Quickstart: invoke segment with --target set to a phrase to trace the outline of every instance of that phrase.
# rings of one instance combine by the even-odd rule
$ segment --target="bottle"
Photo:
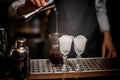
[[[10,76],[15,79],[19,80],[23,80],[29,76],[30,74],[29,75],[30,70],[30,66],[29,51],[28,46],[26,44],[26,39],[17,39],[14,46],[11,48],[10,55]]]
[[[6,71],[7,66],[6,66],[7,52],[7,34],[5,28],[0,26],[0,78],[1,78],[5,77]]]

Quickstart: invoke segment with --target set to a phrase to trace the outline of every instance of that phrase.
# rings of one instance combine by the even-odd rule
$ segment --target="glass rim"
[[[61,33],[55,32],[57,33],[53,33],[49,34],[49,38],[60,37],[64,34],[62,33]]]

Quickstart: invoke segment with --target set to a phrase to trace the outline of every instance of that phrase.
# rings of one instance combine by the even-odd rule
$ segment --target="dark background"
[[[8,8],[10,4],[13,0],[0,0],[0,24],[1,26],[5,26],[8,25],[9,21],[8,14]]]
[[[8,15],[8,8],[11,3],[13,0],[0,0],[0,25],[1,27],[5,27],[7,31],[6,31],[8,35],[8,43],[10,39],[9,32],[10,27],[11,29],[10,25],[10,21]]]
[[[22,24],[26,22],[24,20],[20,22],[18,21],[10,20],[9,16],[8,15],[8,11],[10,4],[15,0],[0,0],[0,26],[5,27],[7,34],[8,39],[7,37],[8,45],[8,54],[9,56],[10,48],[15,44],[15,40],[20,37],[24,37],[28,39],[28,41],[26,41],[30,44],[28,44],[30,51],[30,58],[40,58],[40,56],[42,49],[43,42],[41,41],[41,37],[39,31],[37,34],[31,33],[20,33],[18,32],[20,27],[24,28],[24,29],[28,26],[24,26],[28,24],[22,25]],[[44,17],[40,16],[41,20],[42,19],[40,23],[40,25],[44,26],[40,28],[44,28],[45,21],[44,19],[45,15],[46,14],[42,13],[39,15],[43,14]],[[29,29],[33,29],[32,25],[31,27],[30,25]],[[39,27],[34,27],[37,28]],[[42,35],[42,32],[41,33]]]
[[[120,17],[120,10],[119,12],[120,8],[119,10],[120,5],[118,1],[119,0],[108,0],[107,5],[106,3],[107,7],[107,13],[108,15],[111,28],[109,29],[111,29],[111,33],[114,44],[116,48],[117,52],[119,55],[120,57],[120,29],[119,31],[120,23],[119,25],[120,21],[119,19]]]
[[[107,12],[109,19],[109,21],[111,26],[110,30],[111,28],[111,33],[114,45],[115,45],[118,55],[120,52],[119,46],[120,44],[120,32],[118,28],[120,27],[119,22],[120,13],[119,15],[120,11],[119,6],[120,5],[118,1],[120,0],[108,0],[107,5],[107,10],[108,14]],[[8,8],[10,4],[13,0],[0,0],[0,26],[2,26],[6,28],[7,29],[8,37],[8,38],[11,39],[9,35],[9,31],[11,27],[11,22],[8,17]],[[9,40],[9,42],[10,44],[10,40]]]

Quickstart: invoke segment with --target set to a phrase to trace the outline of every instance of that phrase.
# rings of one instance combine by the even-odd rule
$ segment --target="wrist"
[[[111,38],[112,40],[111,35],[109,31],[106,31],[102,34],[104,35],[104,39],[106,39],[109,40],[107,39],[111,40]]]

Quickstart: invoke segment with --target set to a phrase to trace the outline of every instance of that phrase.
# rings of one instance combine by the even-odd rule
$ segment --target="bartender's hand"
[[[113,45],[110,33],[107,31],[105,32],[104,33],[104,38],[102,46],[102,57],[117,57],[117,55],[114,45]]]
[[[33,5],[37,7],[45,6],[47,4],[45,3],[49,1],[47,0],[26,0],[26,5],[30,5],[29,4]]]
[[[24,5],[21,5],[18,9],[19,14],[23,15],[24,14],[34,11],[34,10],[39,8],[40,7],[44,7],[48,1],[49,0],[26,0]],[[50,10],[45,11],[48,12],[50,12]]]

